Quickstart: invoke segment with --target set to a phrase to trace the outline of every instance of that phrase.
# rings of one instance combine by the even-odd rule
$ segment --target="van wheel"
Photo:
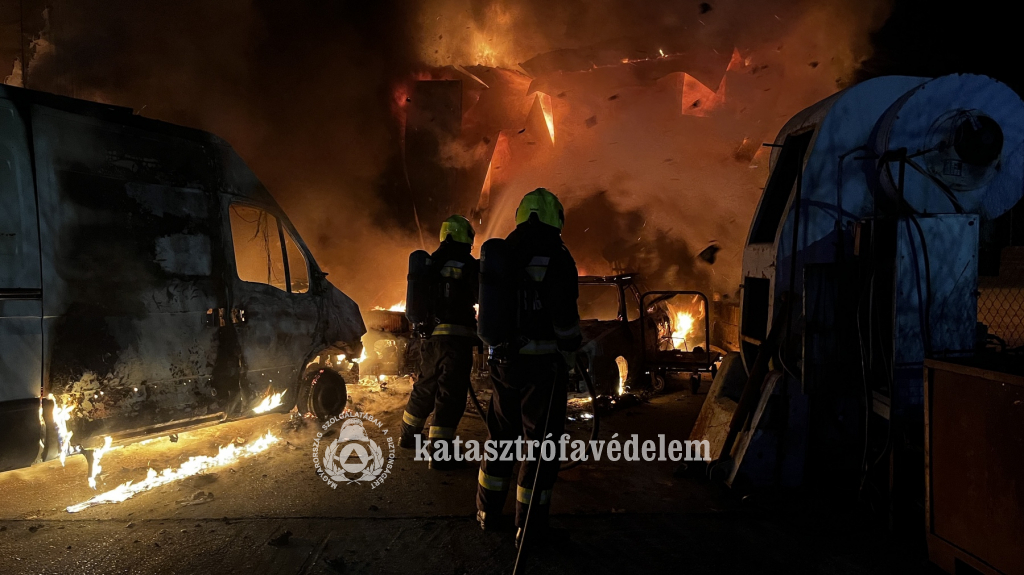
[[[663,376],[656,373],[657,372],[651,372],[651,385],[652,391],[656,394],[660,394],[664,392],[666,385],[665,380]]]
[[[344,378],[336,372],[330,370],[322,369],[313,373],[308,382],[303,385],[300,392],[297,404],[299,411],[304,414],[310,413],[322,421],[326,420],[333,416],[341,414],[347,405],[347,390]]]

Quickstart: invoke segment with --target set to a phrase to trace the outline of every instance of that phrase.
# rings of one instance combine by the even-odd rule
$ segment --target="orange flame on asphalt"
[[[264,436],[244,446],[240,447],[233,443],[221,447],[216,456],[195,456],[190,458],[177,469],[167,468],[160,472],[150,468],[145,479],[137,483],[129,481],[111,490],[96,496],[84,502],[65,508],[70,513],[75,513],[97,505],[122,502],[138,494],[175,481],[199,474],[213,468],[222,466],[240,459],[247,458],[267,450],[271,446],[281,440],[269,431]]]

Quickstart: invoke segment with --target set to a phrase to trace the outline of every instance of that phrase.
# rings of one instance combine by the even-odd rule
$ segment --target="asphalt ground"
[[[330,489],[316,473],[311,450],[319,425],[311,420],[297,421],[288,414],[272,414],[179,435],[178,442],[163,439],[110,451],[103,457],[96,491],[88,487],[86,458],[78,456],[0,475],[0,574],[189,573],[334,573],[429,574],[510,573],[516,556],[512,530],[482,533],[474,520],[477,470],[474,466],[448,472],[431,471],[408,450],[397,450],[392,472],[378,487],[352,481]],[[918,554],[900,550],[852,517],[800,501],[776,500],[762,504],[682,471],[677,462],[588,462],[561,474],[552,501],[552,525],[559,528],[558,540],[539,541],[524,552],[522,573],[803,573],[849,575],[879,573],[932,573]],[[602,419],[601,438],[639,434],[641,442],[663,432],[668,438],[686,439],[704,396],[677,391],[610,413]],[[148,469],[178,468],[192,456],[217,454],[220,445],[250,446],[269,431],[280,439],[262,452],[138,494],[123,502],[98,505],[73,513],[66,509],[126,482],[144,480]],[[373,414],[391,434],[398,431],[408,387],[399,383],[384,392],[353,390],[354,407]],[[487,431],[478,417],[470,411],[458,428],[461,438],[483,440]],[[585,438],[591,424],[577,415],[573,435]]]

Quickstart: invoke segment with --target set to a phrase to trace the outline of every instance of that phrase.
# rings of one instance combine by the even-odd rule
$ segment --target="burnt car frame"
[[[323,371],[309,361],[324,351],[357,355],[364,329],[357,305],[328,281],[286,215],[232,147],[214,135],[134,115],[131,110],[0,85],[0,438],[0,472],[95,448],[109,435],[118,444],[255,415],[257,411],[286,411],[295,406],[322,415],[345,406],[345,387],[339,375]]]
[[[660,392],[665,389],[668,373],[686,373],[691,375],[691,382],[699,381],[700,372],[713,372],[719,354],[710,347],[710,325],[708,300],[703,293],[692,291],[645,291],[637,274],[626,273],[610,276],[579,276],[580,292],[579,305],[584,342],[580,352],[584,364],[590,372],[597,395],[620,395],[628,389]],[[678,350],[672,344],[672,320],[668,302],[679,296],[689,297],[703,306],[704,313],[697,321],[694,349]]]

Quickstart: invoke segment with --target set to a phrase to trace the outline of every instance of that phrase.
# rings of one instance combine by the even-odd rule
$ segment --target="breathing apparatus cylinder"
[[[508,342],[516,327],[516,278],[514,277],[512,256],[505,240],[497,238],[485,241],[481,248],[479,294],[478,335],[487,346],[496,347]]]
[[[416,250],[410,254],[407,281],[406,316],[415,331],[422,333],[424,328],[432,322],[434,312],[433,308],[432,285],[430,274],[430,254],[423,250]]]

